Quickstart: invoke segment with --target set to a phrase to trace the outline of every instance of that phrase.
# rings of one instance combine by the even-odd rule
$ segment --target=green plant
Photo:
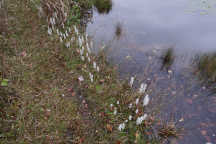
[[[1,82],[1,86],[8,86],[8,81],[10,80],[6,79],[2,79]]]

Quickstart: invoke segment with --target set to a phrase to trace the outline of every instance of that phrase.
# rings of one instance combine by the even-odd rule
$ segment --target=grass
[[[0,104],[1,108],[0,131],[0,139],[1,143],[73,143],[162,143],[164,135],[172,136],[176,136],[175,130],[172,126],[172,132],[165,133],[167,128],[168,132],[171,127],[163,127],[161,135],[155,134],[152,128],[157,122],[152,115],[140,125],[136,126],[136,119],[144,114],[147,108],[143,108],[141,102],[129,109],[128,105],[138,98],[142,99],[142,95],[136,92],[130,87],[126,81],[118,81],[116,73],[116,69],[107,63],[106,58],[103,52],[97,55],[91,54],[90,56],[93,62],[94,60],[100,68],[100,72],[97,72],[88,62],[80,60],[80,53],[77,36],[69,49],[63,43],[59,42],[59,37],[54,33],[51,37],[47,33],[47,24],[46,19],[38,16],[37,10],[31,2],[26,0],[8,0],[6,4],[5,10],[7,10],[7,23],[3,22],[6,30],[5,35],[1,34],[1,73],[2,80],[9,79],[7,83],[0,87]],[[129,115],[133,115],[133,120],[128,122],[126,128],[122,131],[118,131],[118,126],[127,119]],[[94,82],[89,81],[89,70],[94,76]],[[80,7],[84,7],[82,1],[73,1]],[[115,107],[118,110],[118,115],[113,114]],[[83,76],[84,81],[78,81],[79,76]],[[76,35],[72,29],[71,35]],[[133,112],[137,109],[139,109],[138,113]],[[47,15],[51,11],[47,10]],[[66,7],[64,11],[68,11]],[[114,107],[110,107],[112,103]]]
[[[200,73],[201,77],[202,78],[203,78],[209,82],[211,83],[216,81],[216,54],[214,53],[212,54],[206,54],[199,56],[199,60],[198,60],[199,62],[197,64],[197,71]]]

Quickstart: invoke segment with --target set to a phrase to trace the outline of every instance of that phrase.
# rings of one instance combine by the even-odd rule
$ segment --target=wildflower
[[[113,114],[116,115],[117,113],[117,108],[115,106]]]
[[[130,103],[129,106],[130,110],[132,107],[132,103]]]
[[[68,42],[64,45],[68,48],[70,47],[70,42]]]
[[[117,101],[117,105],[119,105],[119,101]]]
[[[135,112],[137,114],[139,111],[137,108]]]
[[[88,59],[89,63],[91,61],[89,56]]]
[[[80,55],[82,56],[84,52],[84,51],[83,47],[80,51]]]
[[[150,100],[149,95],[146,95],[143,100],[143,106],[147,106],[148,105]]]
[[[110,104],[111,109],[113,106],[113,104]]]
[[[93,82],[93,76],[90,72],[89,74],[91,82]]]
[[[60,34],[58,28],[56,31],[58,35]]]
[[[132,116],[130,115],[128,119],[130,122],[132,120]]]
[[[133,85],[134,81],[134,77],[131,77],[130,84],[131,88]]]
[[[147,114],[145,114],[142,116],[137,118],[136,123],[138,125],[140,125],[142,122],[143,121],[147,118]]]
[[[93,62],[93,68],[96,69],[97,65],[96,66],[96,62]]]
[[[144,93],[146,91],[147,85],[147,84],[142,83],[139,90],[139,93]]]
[[[123,123],[119,125],[118,130],[121,131],[125,129],[125,123]]]
[[[81,82],[85,80],[84,79],[83,76],[79,76],[78,80]]]
[[[50,18],[50,23],[53,25],[55,25],[55,19],[54,18]]]
[[[74,30],[77,35],[79,34],[78,29],[77,30],[76,26],[74,26]]]
[[[100,68],[99,70],[99,66],[97,66],[97,70],[99,73]]]
[[[54,17],[57,18],[57,14],[58,13],[54,12]]]
[[[60,42],[63,42],[62,37],[60,37]]]
[[[127,121],[129,120],[125,120],[125,123],[129,122]]]
[[[86,44],[87,50],[90,54],[91,52],[90,48],[87,42]]]
[[[66,29],[66,34],[65,32],[66,37],[68,37],[68,33]]]
[[[52,34],[52,30],[49,26],[48,28],[48,34],[51,35]]]
[[[84,44],[84,37],[82,35],[81,39]]]
[[[79,36],[78,38],[79,46],[81,47],[83,43],[82,42],[81,38]]]
[[[85,57],[83,56],[81,56],[81,60],[84,61],[85,61]]]
[[[63,33],[63,38],[66,39],[66,35],[64,34]]]
[[[137,98],[135,103],[136,103],[137,106],[139,102],[139,98]]]
[[[71,37],[71,41],[74,41],[74,37]]]

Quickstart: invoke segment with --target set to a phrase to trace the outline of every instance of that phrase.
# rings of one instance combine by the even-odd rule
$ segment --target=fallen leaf
[[[106,127],[109,132],[112,132],[113,128],[110,124],[107,124]]]

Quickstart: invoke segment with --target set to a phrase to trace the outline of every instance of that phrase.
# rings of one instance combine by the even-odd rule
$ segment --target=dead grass
[[[121,119],[125,118],[127,114],[123,115],[123,113],[129,113],[126,106],[140,95],[136,93],[129,87],[127,82],[121,82],[117,79],[116,70],[108,64],[103,53],[93,57],[95,61],[99,61],[100,73],[93,71],[96,77],[94,84],[87,80],[81,83],[76,79],[81,75],[88,78],[87,68],[88,66],[80,60],[79,53],[74,49],[78,46],[75,44],[69,49],[59,43],[58,38],[55,34],[50,38],[47,33],[47,24],[45,19],[39,19],[38,14],[33,10],[30,1],[18,0],[19,1],[7,0],[8,28],[7,36],[3,38],[7,45],[3,45],[4,49],[2,69],[1,76],[10,80],[8,87],[0,87],[0,93],[3,97],[1,115],[4,116],[1,121],[0,139],[2,143],[70,143],[100,143],[104,144],[115,143],[129,143],[137,141],[141,134],[135,131],[131,127],[131,133],[120,133],[117,129]],[[117,117],[113,116],[110,112],[109,105],[119,100],[121,104],[119,107],[122,114]],[[152,122],[141,125],[140,131],[145,132],[145,128],[149,128]],[[142,134],[142,138],[148,138],[147,135]],[[14,53],[7,53],[8,49]],[[158,143],[155,139],[153,143]],[[80,95],[83,98],[79,99]]]
[[[10,129],[6,128],[1,131],[1,141],[5,143],[64,143],[69,139],[65,138],[67,128],[74,127],[75,130],[80,125],[73,125],[75,120],[80,119],[77,110],[76,101],[69,97],[67,98],[62,97],[67,87],[73,86],[74,77],[69,73],[69,69],[66,67],[66,63],[73,53],[67,49],[62,48],[55,39],[49,39],[45,32],[45,23],[38,20],[37,14],[32,12],[28,5],[23,1],[11,2],[13,1],[8,1],[8,8],[10,36],[8,38],[8,47],[14,50],[14,55],[5,55],[4,63],[5,67],[4,69],[5,77],[10,78],[9,86],[15,90],[14,93],[20,97],[6,106],[4,113],[6,113],[7,117],[4,121],[11,121]],[[6,89],[2,87],[1,90]]]

